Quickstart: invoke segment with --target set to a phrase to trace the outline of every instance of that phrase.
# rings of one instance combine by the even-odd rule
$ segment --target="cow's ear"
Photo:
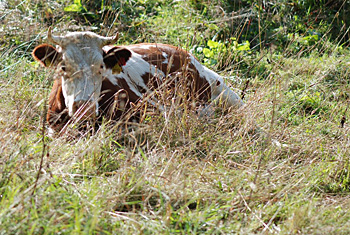
[[[37,60],[41,64],[46,67],[51,67],[49,66],[55,65],[61,60],[61,56],[59,52],[52,46],[48,44],[43,44],[34,48],[32,55],[36,61]]]
[[[131,52],[128,49],[119,47],[115,47],[111,49],[104,55],[104,62],[107,68],[112,69],[112,73],[115,74],[119,74],[122,70],[122,66],[124,66],[131,56]]]

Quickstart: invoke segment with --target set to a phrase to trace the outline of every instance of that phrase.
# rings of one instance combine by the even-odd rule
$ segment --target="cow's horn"
[[[47,34],[48,41],[52,43],[57,45],[61,45],[62,43],[62,41],[63,37],[57,36],[53,36],[52,33],[52,27],[50,26],[48,30],[48,36]]]
[[[116,43],[119,37],[119,33],[115,33],[117,34],[113,37],[101,37],[102,42],[102,46],[108,45],[112,45],[112,44]]]

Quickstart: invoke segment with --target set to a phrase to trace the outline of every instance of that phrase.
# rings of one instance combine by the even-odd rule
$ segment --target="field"
[[[0,234],[273,234],[350,234],[350,128],[349,115],[350,93],[349,16],[350,5],[345,1],[243,1],[207,0],[173,1],[167,0],[69,1],[7,0],[0,3]],[[222,75],[234,90],[244,98],[245,106],[239,110],[216,110],[215,117],[201,118],[192,110],[179,108],[173,112],[155,112],[146,116],[144,121],[130,130],[122,129],[105,124],[95,133],[73,138],[68,136],[50,137],[47,132],[46,114],[48,95],[53,82],[51,78],[53,71],[43,68],[31,58],[31,52],[35,46],[45,42],[49,25],[57,35],[72,31],[92,31],[101,35],[111,36],[119,32],[119,45],[146,42],[169,43],[189,50],[205,65]]]

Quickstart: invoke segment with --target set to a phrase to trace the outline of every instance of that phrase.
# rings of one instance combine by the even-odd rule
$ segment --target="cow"
[[[182,84],[183,94],[182,101],[194,102],[205,109],[219,103],[229,107],[239,108],[245,104],[236,93],[226,85],[222,77],[202,64],[190,53],[183,49],[170,45],[155,43],[144,43],[124,46],[114,45],[118,39],[118,34],[113,37],[104,37],[91,32],[72,32],[62,36],[54,36],[50,26],[47,37],[50,44],[42,44],[34,48],[32,54],[35,60],[45,67],[50,67],[57,70],[53,73],[54,81],[53,86],[49,96],[47,118],[50,128],[56,132],[64,128],[70,120],[84,117],[90,119],[107,118],[115,120],[119,120],[139,102],[143,102],[162,111],[167,109],[159,99],[159,92],[170,92],[177,87],[177,84]]]

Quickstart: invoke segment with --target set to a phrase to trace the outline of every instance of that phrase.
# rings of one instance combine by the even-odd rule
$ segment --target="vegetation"
[[[350,234],[350,170],[349,99],[350,95],[349,14],[350,7],[347,1],[302,1],[298,0],[264,1],[192,0],[188,1],[158,0],[83,1],[53,0],[7,0],[0,3],[0,234],[45,234],[62,233],[111,234],[160,233],[201,234],[252,233],[309,234]],[[209,67],[223,75],[244,99],[247,105],[241,110],[217,111],[214,119],[199,118],[192,110],[181,110],[171,113],[156,112],[147,116],[145,120],[130,132],[104,125],[95,134],[72,139],[66,136],[50,138],[46,130],[45,115],[48,96],[52,83],[50,71],[40,67],[31,57],[30,53],[35,46],[45,41],[48,26],[53,26],[55,34],[64,34],[69,31],[93,31],[102,35],[113,35],[117,30],[120,34],[120,44],[144,42],[163,42],[183,47],[190,51]],[[255,123],[269,135],[264,137],[254,132]]]

